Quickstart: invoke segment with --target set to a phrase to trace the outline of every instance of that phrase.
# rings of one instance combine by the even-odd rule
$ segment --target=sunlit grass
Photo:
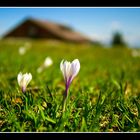
[[[131,49],[127,48],[119,49],[121,48],[105,48],[100,46],[85,44],[77,44],[65,43],[41,40],[9,40],[1,40],[0,43],[0,114],[0,131],[29,132],[114,132],[136,132],[140,131],[140,58],[131,56]],[[62,59],[71,61],[77,58],[80,62],[80,71],[73,81],[69,89],[67,103],[65,112],[62,112],[63,102],[63,95],[65,91],[65,84],[60,68],[60,63]],[[32,74],[32,80],[28,86],[26,92],[22,93],[17,81],[17,76],[20,71],[24,73],[29,72]],[[38,67],[42,64],[47,56],[51,57],[53,61],[53,65],[47,68],[40,73],[37,72]],[[21,46],[28,42],[31,44],[31,48],[28,49],[24,55],[20,55],[18,49]]]

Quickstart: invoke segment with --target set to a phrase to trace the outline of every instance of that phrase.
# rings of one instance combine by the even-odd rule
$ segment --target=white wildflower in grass
[[[37,67],[37,72],[40,73],[44,70],[43,69],[41,66],[38,68]]]
[[[49,57],[46,57],[45,61],[44,62],[44,66],[47,67],[51,66],[53,64],[53,60]]]
[[[17,77],[17,80],[20,87],[23,93],[24,92],[26,91],[26,88],[29,83],[32,79],[32,77],[31,73],[27,73],[23,74],[20,72]]]
[[[133,50],[132,51],[132,57],[139,57],[140,55],[140,51],[139,51],[135,49]]]
[[[19,49],[19,53],[20,55],[24,55],[26,52],[26,48],[23,46],[22,45]]]
[[[30,49],[32,46],[33,45],[29,42],[25,42],[25,44],[24,45],[26,49]]]
[[[60,69],[62,72],[64,78],[65,84],[65,90],[64,97],[63,112],[65,109],[65,104],[68,93],[68,90],[70,85],[72,81],[76,76],[78,73],[80,69],[80,63],[78,59],[76,59],[71,62],[66,61],[62,60],[60,64]]]
[[[41,73],[44,69],[50,67],[53,63],[53,59],[52,61],[51,57],[46,57],[45,61],[44,62],[37,70],[38,73]]]
[[[31,43],[30,42],[26,42],[23,46],[19,47],[19,53],[20,55],[24,55],[27,51],[28,50],[31,48]]]

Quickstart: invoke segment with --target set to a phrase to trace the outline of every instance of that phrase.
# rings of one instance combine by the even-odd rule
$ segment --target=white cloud
[[[140,46],[140,35],[125,35],[124,38],[125,40],[128,44],[129,45],[133,47],[134,46],[135,47],[136,46]]]
[[[109,35],[102,35],[94,33],[94,34],[89,35],[89,38],[93,40],[94,41],[98,41],[102,43],[108,44],[110,42],[111,36]]]
[[[112,21],[110,27],[112,28],[110,29],[114,31],[115,30],[120,30],[122,27],[121,23],[118,21]]]

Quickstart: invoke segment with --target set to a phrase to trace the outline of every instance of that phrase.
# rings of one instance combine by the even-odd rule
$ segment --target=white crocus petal
[[[18,75],[17,80],[18,80],[18,84],[21,85],[22,78],[22,74],[21,71]]]
[[[67,81],[71,75],[71,63],[67,61],[65,61],[64,64],[64,71],[66,79]]]
[[[62,60],[60,64],[60,70],[61,70],[65,81],[66,81],[66,77],[64,67],[64,60]]]
[[[77,75],[80,69],[80,63],[78,59],[77,59],[73,60],[73,62],[71,63],[71,67],[72,79]]]
[[[70,74],[69,75],[71,65],[70,62],[62,60],[60,64],[60,68],[62,72],[65,82],[67,82],[68,79]]]
[[[28,85],[32,78],[32,76],[29,72],[29,74],[26,73],[24,76],[24,79],[23,77],[26,87]]]
[[[51,66],[53,63],[52,59],[49,57],[47,57],[44,62],[44,66],[47,67]]]

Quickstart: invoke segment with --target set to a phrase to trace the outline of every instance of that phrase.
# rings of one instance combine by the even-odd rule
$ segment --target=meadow
[[[0,132],[139,132],[140,130],[140,57],[132,57],[132,48],[114,47],[109,48],[101,45],[87,44],[76,44],[56,41],[36,40],[25,40],[21,39],[17,40],[9,39],[0,40]],[[62,112],[63,95],[65,90],[65,86],[64,79],[60,70],[60,63],[62,59],[71,61],[77,58],[80,62],[80,70],[77,76],[73,79],[68,92],[68,98],[66,104],[66,108],[65,112]],[[32,79],[27,88],[27,92],[22,93],[17,81],[17,76],[20,71],[24,73],[29,72],[32,74]],[[45,69],[40,73],[37,72],[37,68],[42,64],[47,56],[51,57],[53,61],[53,65]],[[27,41],[30,47],[24,55],[19,55],[19,47],[24,46]]]

